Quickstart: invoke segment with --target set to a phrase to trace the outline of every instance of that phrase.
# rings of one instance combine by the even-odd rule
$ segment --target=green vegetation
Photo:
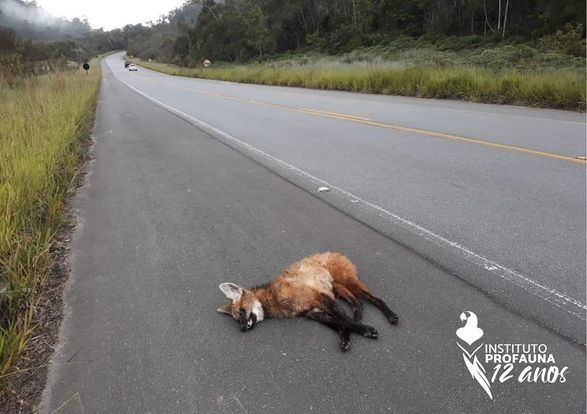
[[[51,264],[50,250],[61,222],[64,205],[79,164],[82,140],[88,136],[93,117],[101,75],[99,61],[93,61],[91,71],[87,74],[80,69],[62,70],[50,74],[35,76],[24,76],[0,70],[0,169],[0,374],[1,383],[14,372],[17,359],[25,348],[35,329],[35,308],[42,295]]]
[[[482,102],[507,103],[585,111],[585,0],[534,0],[530,1],[490,0],[468,2],[445,0],[189,0],[153,23],[129,25],[112,31],[92,30],[85,21],[44,18],[50,25],[31,24],[0,15],[0,66],[22,70],[25,66],[32,75],[83,62],[89,56],[115,49],[125,49],[132,58],[142,59],[144,64],[171,73],[235,81],[429,97],[463,99]],[[20,0],[3,0],[17,3],[24,13],[43,14],[36,4]],[[16,38],[16,34],[29,40],[44,36],[54,41],[42,43]],[[200,69],[205,58],[213,61],[213,68],[205,71]],[[155,65],[150,60],[179,66]],[[58,37],[67,33],[69,38]]]
[[[68,20],[51,17],[35,3],[19,0],[0,0],[12,13],[0,14],[0,333],[0,400],[11,394],[3,392],[10,387],[13,391],[19,388],[15,379],[29,378],[15,374],[37,368],[28,366],[44,351],[34,345],[45,340],[43,313],[52,308],[46,298],[57,280],[50,277],[56,259],[52,251],[63,216],[66,197],[75,177],[80,158],[83,139],[87,137],[93,117],[101,76],[99,60],[94,60],[87,75],[80,66],[99,52],[125,47],[126,43],[121,30],[108,32],[92,31],[87,22],[78,19]]]
[[[585,3],[577,0],[531,1],[488,0],[481,2],[457,2],[446,0],[287,0],[202,0],[187,3],[150,27],[138,25],[126,27],[128,53],[132,58],[142,59],[141,65],[172,74],[244,82],[427,97],[462,99],[480,102],[505,103],[585,111],[585,30],[582,24],[585,16]],[[213,68],[203,70],[202,63],[206,58],[213,62]]]
[[[126,48],[126,35],[123,30],[117,29],[106,32],[102,30],[93,30],[85,19],[74,18],[70,20],[52,16],[34,1],[14,0],[0,0],[0,68],[6,69],[8,62],[13,68],[17,65],[19,74],[26,70],[28,74],[40,74],[43,67],[45,73],[52,72],[56,65],[62,67],[66,64],[81,64],[96,55]]]
[[[350,52],[358,48],[391,44],[401,35],[406,39],[425,39],[441,48],[445,46],[454,50],[455,46],[469,48],[506,42],[512,44],[529,43],[543,51],[554,51],[573,56],[585,56],[585,2],[581,0],[538,0],[528,1],[492,0],[476,1],[424,0],[200,0],[187,2],[184,6],[171,12],[155,24],[127,26],[123,30],[127,38],[127,51],[134,56],[187,66],[200,66],[204,59],[228,62],[244,62],[264,56],[311,50],[330,55],[338,55]]]
[[[314,52],[283,55],[277,58],[260,60],[246,65],[221,64],[212,68],[188,68],[153,62],[137,61],[143,66],[169,74],[241,82],[398,95],[441,98],[462,99],[477,102],[512,104],[585,111],[585,58],[570,56],[554,52],[541,52],[527,45],[502,45],[454,50],[447,47],[450,39],[443,39],[443,46],[419,39],[401,38],[387,45],[362,48],[337,56],[332,56]],[[462,38],[453,41],[464,42]]]

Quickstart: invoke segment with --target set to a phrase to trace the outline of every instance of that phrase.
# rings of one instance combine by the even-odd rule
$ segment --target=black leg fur
[[[350,318],[339,305],[336,301],[329,298],[325,300],[326,311],[330,313],[341,323],[345,326],[351,331],[366,337],[375,339],[378,337],[378,333],[376,329],[370,326],[359,323]]]
[[[360,322],[362,319],[363,309],[363,305],[361,301],[357,298],[352,299],[342,294],[338,294],[337,298],[338,297],[342,299],[350,305],[352,309],[353,313],[352,319],[356,322]]]
[[[348,328],[336,318],[326,312],[322,310],[313,310],[306,313],[306,317],[310,319],[323,324],[338,332],[340,341],[339,344],[341,351],[345,352],[350,349],[350,332]]]
[[[378,308],[379,308],[391,324],[398,324],[398,316],[388,307],[384,301],[376,297],[369,292],[363,292],[363,296],[370,302]]]

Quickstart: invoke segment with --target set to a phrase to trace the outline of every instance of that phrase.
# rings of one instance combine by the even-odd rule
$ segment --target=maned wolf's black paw
[[[341,351],[344,352],[348,352],[350,348],[350,341],[346,340],[341,340],[339,346]]]
[[[392,324],[395,325],[398,323],[398,317],[394,312],[390,312],[387,316],[388,321]]]
[[[368,338],[377,339],[378,337],[378,332],[375,328],[367,326],[366,326],[362,334],[363,336]]]

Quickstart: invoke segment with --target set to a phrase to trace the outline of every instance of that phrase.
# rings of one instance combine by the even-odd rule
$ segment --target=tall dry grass
[[[568,68],[544,70],[521,71],[512,69],[501,71],[490,70],[480,67],[395,67],[391,64],[366,64],[362,62],[354,64],[331,64],[325,65],[306,63],[299,65],[281,65],[266,63],[246,65],[233,65],[208,68],[187,68],[152,62],[138,61],[137,63],[147,68],[174,75],[239,82],[371,93],[436,98],[460,99],[475,102],[528,105],[527,106],[585,111],[585,90],[586,86],[584,70]]]
[[[40,297],[48,273],[51,260],[49,252],[61,222],[64,205],[79,163],[82,140],[88,136],[92,121],[101,77],[99,61],[92,64],[93,69],[87,74],[82,70],[66,71],[36,77],[0,76],[0,293],[0,325],[0,383],[15,370],[15,363],[35,329],[33,325],[35,306]]]

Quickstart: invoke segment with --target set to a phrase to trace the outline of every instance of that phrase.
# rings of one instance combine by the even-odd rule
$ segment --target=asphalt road
[[[580,115],[559,112],[230,84],[167,77],[141,69],[136,73],[124,72],[120,55],[107,57],[95,131],[96,143],[90,175],[76,202],[80,220],[72,251],[72,273],[66,293],[67,310],[60,337],[63,343],[52,361],[40,411],[109,413],[308,412],[585,412],[584,292],[585,288],[585,189],[584,164],[573,162],[572,156],[584,154],[584,124]],[[363,278],[400,316],[400,325],[391,327],[377,311],[367,307],[364,319],[380,330],[378,341],[354,337],[352,350],[345,355],[338,352],[336,335],[320,325],[305,320],[265,321],[249,333],[241,333],[236,322],[214,311],[224,300],[216,285],[227,280],[249,286],[269,280],[294,260],[314,252],[340,250],[356,262]],[[514,364],[515,379],[491,383],[492,400],[468,372],[454,332],[463,325],[458,316],[466,310],[477,313],[485,344],[545,344],[559,367],[569,366],[565,381],[552,384],[518,382],[517,375],[526,364]],[[473,137],[509,146],[504,149],[458,138]],[[328,193],[315,193],[316,186],[327,183],[332,187]],[[280,106],[326,111],[330,114],[285,109]],[[421,129],[440,131],[453,137],[432,136]],[[365,117],[389,126],[368,125]],[[399,124],[419,131],[397,130]],[[350,119],[332,112],[362,117]],[[485,364],[491,375],[495,364]],[[519,150],[533,148],[540,154]]]
[[[491,293],[506,305],[578,340],[584,337],[586,266],[585,220],[586,198],[585,164],[574,157],[586,155],[585,115],[577,113],[442,101],[248,85],[167,76],[141,68],[139,72],[126,72],[118,54],[107,60],[117,78],[185,117],[192,117],[239,140],[270,156],[259,156],[257,160],[289,177],[289,165],[299,169],[307,176],[297,184],[310,190],[323,184],[307,179],[315,177],[345,191],[328,201],[479,288]],[[578,318],[577,324],[567,321],[568,313]]]

